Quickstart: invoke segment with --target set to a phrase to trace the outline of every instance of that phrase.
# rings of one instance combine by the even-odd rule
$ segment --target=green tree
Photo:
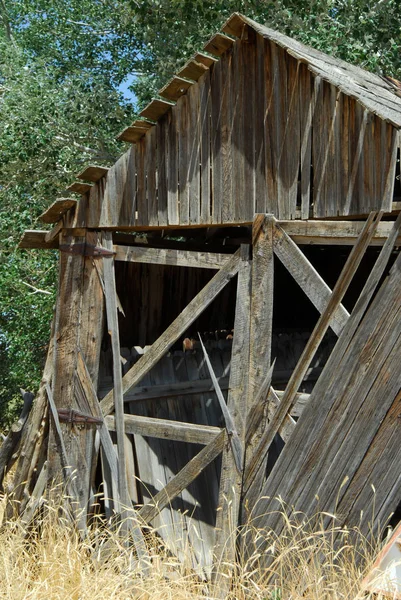
[[[368,69],[401,77],[401,30],[398,0],[392,0],[143,0],[0,0],[0,373],[0,420],[11,418],[18,400],[18,386],[34,389],[39,379],[48,338],[55,289],[57,256],[51,252],[28,252],[15,250],[23,229],[38,227],[37,217],[55,197],[60,196],[75,174],[87,163],[111,164],[124,148],[113,139],[133,118],[136,110],[145,104],[192,53],[201,48],[207,38],[217,31],[232,12],[238,11],[315,47]],[[124,98],[118,87],[128,80],[135,97],[130,102]]]

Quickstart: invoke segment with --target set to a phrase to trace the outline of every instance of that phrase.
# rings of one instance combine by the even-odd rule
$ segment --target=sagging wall
[[[92,227],[162,226],[251,222],[255,213],[270,213],[281,219],[359,215],[382,208],[390,212],[393,194],[397,148],[397,129],[366,110],[354,99],[310,72],[305,64],[297,60],[282,48],[248,28],[247,39],[237,40],[155,125],[110,168],[107,175],[92,187],[86,207],[82,206],[81,225]]]

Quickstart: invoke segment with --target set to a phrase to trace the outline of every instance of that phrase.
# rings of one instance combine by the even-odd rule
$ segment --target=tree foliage
[[[34,388],[37,384],[49,335],[49,324],[54,301],[57,257],[52,252],[23,252],[15,249],[23,229],[37,227],[38,214],[56,197],[60,196],[77,171],[90,162],[107,165],[113,162],[123,149],[114,141],[115,134],[132,120],[136,110],[145,104],[192,53],[201,48],[207,38],[217,31],[232,12],[238,11],[315,47],[371,70],[380,71],[401,78],[401,27],[397,0],[183,0],[0,0],[0,164],[0,414],[6,417],[14,411],[19,386]],[[125,100],[118,87],[127,80],[131,82],[131,90],[135,95],[131,101]]]

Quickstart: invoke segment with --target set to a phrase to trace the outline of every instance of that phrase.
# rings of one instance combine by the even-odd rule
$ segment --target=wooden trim
[[[237,251],[220,271],[217,272],[214,276],[173,322],[154,343],[151,347],[126,374],[123,379],[123,393],[128,392],[133,386],[137,385],[146,374],[170,348],[175,342],[207,307],[214,299],[231,279],[237,274],[239,266],[239,253]],[[113,392],[110,392],[101,402],[102,409],[105,414],[109,414],[113,406]]]
[[[219,269],[225,265],[230,259],[230,255],[196,251],[167,249],[162,248],[158,249],[145,247],[134,247],[130,246],[114,245],[113,249],[116,254],[114,260],[142,263],[178,266],[212,269]]]
[[[136,415],[129,415],[125,414],[124,419],[125,429],[126,433],[138,434],[149,437],[206,445],[212,441],[222,430],[217,427],[156,418]],[[111,431],[116,431],[116,424],[114,416],[107,416],[105,419],[106,426]]]
[[[139,511],[139,516],[147,522],[150,523],[159,515],[161,511],[175,499],[223,450],[226,437],[226,433],[224,429],[215,439],[206,446],[180,470],[178,474],[159,492],[154,497],[152,502],[142,507]]]

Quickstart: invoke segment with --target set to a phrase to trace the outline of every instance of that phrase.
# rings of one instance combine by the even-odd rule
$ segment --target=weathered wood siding
[[[270,213],[281,219],[308,218],[311,211],[314,217],[362,215],[381,208],[390,211],[393,191],[397,144],[397,129],[365,109],[354,99],[310,71],[305,63],[299,61],[274,42],[259,35],[248,27],[246,39],[237,40],[176,103],[157,123],[110,168],[106,176],[91,188],[86,221],[90,227],[112,227],[192,225],[251,222],[256,212]]]

